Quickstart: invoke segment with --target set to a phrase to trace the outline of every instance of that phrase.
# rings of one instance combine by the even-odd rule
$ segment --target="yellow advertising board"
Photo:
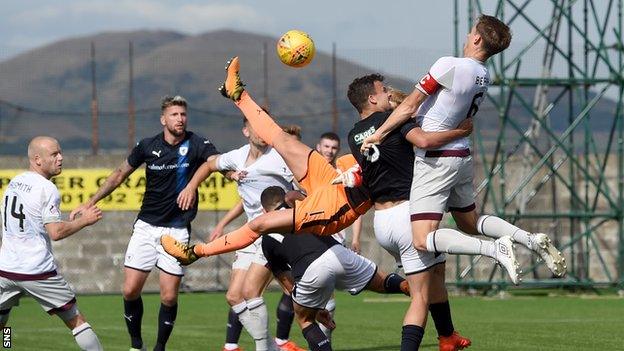
[[[64,169],[60,175],[51,180],[57,187],[61,195],[61,211],[70,211],[88,200],[97,190],[111,172],[111,169]],[[199,189],[198,201],[200,210],[228,210],[236,204],[239,200],[236,183],[223,177],[220,173],[216,172],[203,182]],[[111,194],[99,202],[97,206],[104,210],[113,211],[136,210],[140,209],[145,188],[145,170],[142,168],[137,170],[132,174]],[[0,195],[3,195],[11,179],[26,170],[8,169],[10,170],[0,170]]]

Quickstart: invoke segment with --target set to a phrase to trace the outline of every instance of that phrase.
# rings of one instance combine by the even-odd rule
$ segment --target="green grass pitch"
[[[624,325],[623,300],[611,295],[606,297],[558,296],[554,297],[540,296],[511,297],[507,299],[475,297],[451,297],[452,312],[456,329],[473,340],[472,350],[531,350],[535,351],[578,350],[624,350],[621,332]],[[406,298],[365,293],[354,297],[338,292],[336,321],[338,326],[333,336],[333,349],[345,351],[399,350],[400,334],[403,314],[407,304]],[[180,306],[175,328],[168,344],[169,350],[221,350],[224,336],[227,308],[223,293],[187,293],[180,296]],[[34,300],[25,297],[20,306],[13,309],[8,325],[12,327],[12,350],[78,350],[69,331],[58,318],[47,316]],[[78,296],[79,307],[93,327],[106,350],[128,350],[129,342],[122,314],[122,301],[119,295]],[[145,309],[143,321],[143,337],[147,347],[153,347],[156,336],[156,326],[159,297],[155,294],[145,294],[143,298]],[[420,350],[438,350],[435,331],[431,319]],[[272,292],[265,295],[271,316],[271,329],[274,334],[275,310],[280,294]],[[293,325],[291,336],[301,346],[307,346],[297,325]],[[254,349],[250,338],[244,331],[240,342],[244,349],[249,351]]]

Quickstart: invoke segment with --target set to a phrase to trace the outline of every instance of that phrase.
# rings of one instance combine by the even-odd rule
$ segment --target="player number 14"
[[[26,217],[23,211],[23,204],[17,204],[17,196],[13,196],[12,200],[11,209],[11,213],[10,211],[11,216],[19,220],[20,231],[24,232],[24,221]],[[10,198],[6,195],[4,203],[4,228],[7,229],[7,207]],[[15,211],[19,208],[19,212]]]

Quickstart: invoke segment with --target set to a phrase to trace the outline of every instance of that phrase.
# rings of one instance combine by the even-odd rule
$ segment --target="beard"
[[[168,132],[174,136],[177,137],[185,136],[184,135],[186,131],[186,127],[183,127],[181,131],[179,130],[175,127],[169,128],[171,127],[167,127]]]

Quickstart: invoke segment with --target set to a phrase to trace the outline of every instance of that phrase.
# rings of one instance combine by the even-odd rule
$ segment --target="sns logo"
[[[427,81],[431,79],[431,75],[429,73],[427,74],[421,79],[419,83],[424,86],[425,85]]]
[[[3,336],[3,340],[2,338],[3,344],[2,342],[3,348],[11,348],[12,344],[11,339],[11,327],[4,327],[3,329],[2,327]]]

